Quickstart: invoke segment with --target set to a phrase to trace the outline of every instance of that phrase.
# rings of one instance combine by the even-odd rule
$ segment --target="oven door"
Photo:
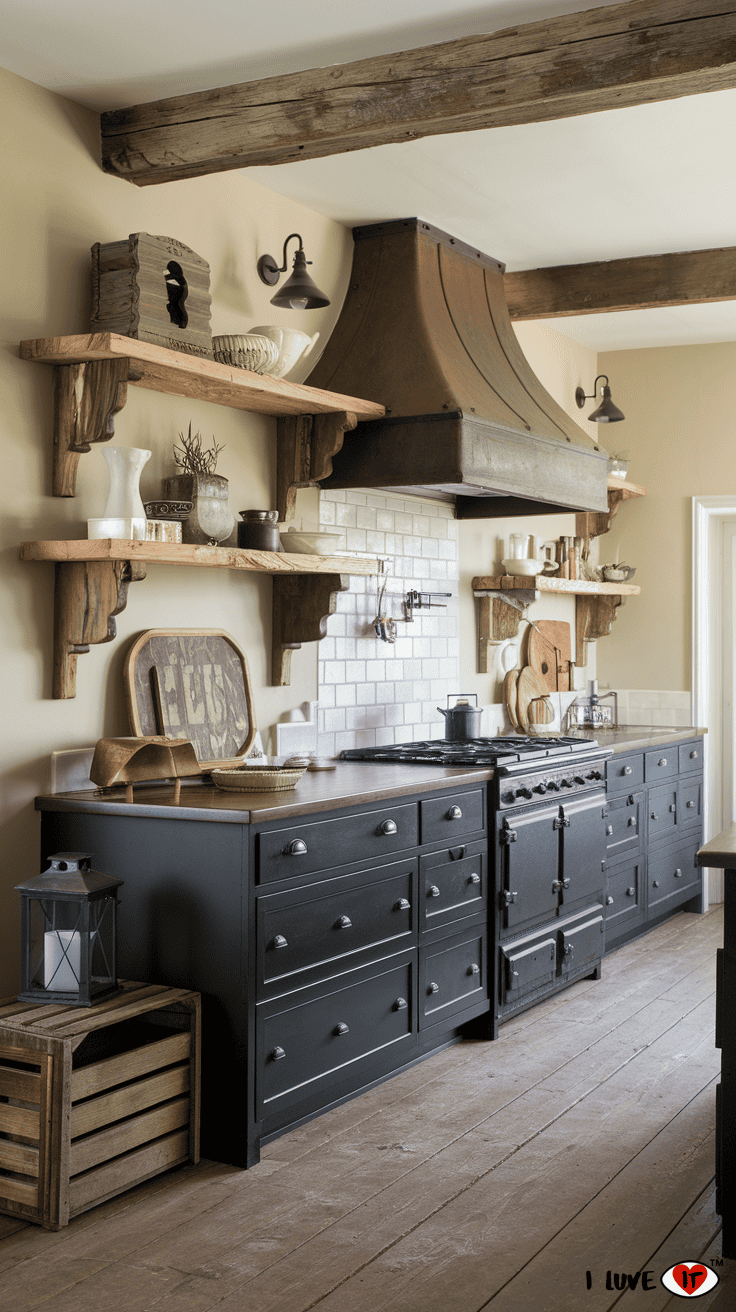
[[[603,792],[572,799],[561,805],[562,875],[561,904],[566,912],[583,903],[602,898],[605,878],[604,867],[606,850],[605,821],[606,798]]]
[[[502,932],[515,932],[528,929],[556,916],[559,905],[560,880],[559,875],[559,805],[545,804],[527,812],[509,813],[497,818],[497,885],[500,909]]]

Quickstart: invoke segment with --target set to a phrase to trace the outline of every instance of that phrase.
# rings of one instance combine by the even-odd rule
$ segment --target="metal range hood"
[[[322,486],[433,492],[456,498],[458,517],[493,517],[566,511],[607,510],[607,455],[548,394],[533,373],[520,348],[509,318],[503,287],[503,264],[416,218],[353,228],[355,250],[349,289],[337,324],[307,384],[380,402],[388,409],[385,419],[359,423],[333,461],[333,473]]]

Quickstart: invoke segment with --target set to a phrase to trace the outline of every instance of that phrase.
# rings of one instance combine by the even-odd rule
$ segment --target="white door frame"
[[[704,837],[706,841],[719,832],[729,820],[724,822],[721,771],[725,743],[719,711],[723,692],[722,627],[724,573],[721,552],[721,538],[724,521],[736,519],[736,496],[692,497],[692,523],[693,541],[692,564],[692,723],[709,729],[704,741],[705,784],[704,791]],[[713,901],[722,901],[723,871],[704,870],[705,905],[708,905],[708,882]],[[711,779],[718,781],[718,787],[714,790]]]

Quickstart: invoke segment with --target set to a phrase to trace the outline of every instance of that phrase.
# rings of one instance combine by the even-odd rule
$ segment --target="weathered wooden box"
[[[104,244],[96,243],[92,248],[92,332],[112,332],[157,344],[166,348],[206,357],[212,357],[210,272],[208,263],[185,245],[171,238],[134,232],[122,241]]]
[[[58,1231],[75,1215],[171,1167],[199,1157],[200,995],[191,991],[124,981],[121,994],[93,1008],[31,1004],[8,1000],[0,1003],[0,1211]]]

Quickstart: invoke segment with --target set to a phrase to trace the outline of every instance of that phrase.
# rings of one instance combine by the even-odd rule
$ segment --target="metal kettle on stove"
[[[454,706],[446,708],[435,708],[445,716],[446,736],[449,741],[465,741],[475,739],[480,737],[482,714],[482,708],[477,706],[477,696],[472,694],[457,695],[457,700]],[[472,706],[468,700],[471,696],[475,698],[476,705]]]

